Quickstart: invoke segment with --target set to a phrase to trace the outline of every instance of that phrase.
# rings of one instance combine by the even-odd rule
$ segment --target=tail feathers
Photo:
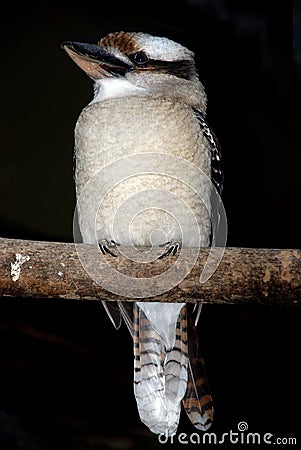
[[[115,328],[118,329],[120,328],[122,322],[121,319],[120,311],[117,302],[110,302],[102,301],[102,303],[104,307],[107,314]]]
[[[189,356],[187,389],[183,401],[183,405],[188,416],[193,425],[199,430],[206,431],[211,426],[213,419],[213,403],[207,378],[203,358],[199,355],[198,348],[198,341],[195,327],[191,319],[189,326]]]
[[[167,436],[171,436],[176,433],[179,422],[182,402],[189,419],[197,429],[204,431],[210,427],[213,419],[213,404],[207,379],[203,358],[199,355],[197,335],[191,314],[188,322],[187,310],[190,305],[186,305],[182,308],[177,321],[174,346],[167,350],[162,338],[154,329],[142,309],[134,302],[133,320],[134,358],[134,391],[141,420],[154,433],[158,434],[163,433]]]
[[[207,380],[201,376],[195,377],[191,363],[189,364],[187,390],[183,401],[183,405],[188,416],[193,425],[199,430],[206,431],[211,426],[213,418],[213,404]],[[200,366],[204,364],[202,358],[194,361]]]
[[[186,391],[188,358],[187,353],[187,342],[183,343],[181,337],[181,313],[178,319],[176,341],[174,347],[167,352],[160,336],[156,332],[153,328],[142,310],[135,303],[134,308],[134,353],[135,357],[134,362],[134,390],[141,421],[147,425],[152,432],[158,434],[163,433],[170,436],[176,433],[179,421],[181,408],[181,401]]]
[[[174,347],[169,351],[166,354],[164,366],[165,382],[165,388],[166,398],[172,402],[179,404],[184,396],[186,391],[188,375],[187,371],[188,361],[188,351],[187,328],[187,320],[186,307],[183,307],[179,315],[176,326],[176,334]]]
[[[122,321],[121,319],[123,318],[125,323],[127,326],[131,335],[133,336],[133,309],[131,303],[127,302],[111,302],[102,301],[104,308],[115,328],[118,329],[120,328]]]

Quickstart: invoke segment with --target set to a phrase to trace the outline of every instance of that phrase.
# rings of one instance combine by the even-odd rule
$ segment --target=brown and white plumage
[[[134,388],[141,420],[155,433],[162,433],[168,435],[172,435],[176,432],[179,422],[182,402],[188,416],[193,424],[200,430],[205,430],[210,427],[213,416],[212,400],[205,372],[203,359],[198,353],[197,337],[194,325],[188,317],[187,312],[189,305],[183,306],[177,319],[175,331],[175,341],[171,347],[167,348],[162,338],[154,329],[142,310],[135,303],[134,310]]]
[[[153,326],[137,303],[132,304],[119,302],[115,304],[111,302],[106,304],[109,308],[108,312],[116,328],[121,325],[121,316],[124,320],[133,338],[134,346],[134,390],[141,421],[146,424],[152,432],[159,434],[174,435],[178,426],[182,404],[192,424],[198,429],[204,431],[211,426],[213,419],[213,404],[203,358],[199,350],[196,322],[198,321],[201,305],[187,304],[181,307],[176,321],[173,345],[166,345],[166,339],[156,332]],[[157,303],[153,306],[161,308]]]
[[[183,405],[189,418],[195,427],[203,431],[209,428],[213,419],[213,401],[211,395],[204,363],[204,360],[199,350],[199,346],[195,323],[193,319],[194,314],[192,310],[192,305],[186,305],[188,317],[187,324],[187,335],[189,336],[188,353],[189,360],[188,365],[188,378],[187,387],[183,401]]]
[[[108,246],[113,241],[126,245],[149,245],[152,234],[152,245],[161,245],[165,243],[151,233],[155,230],[163,229],[172,246],[171,255],[177,247],[175,241],[193,247],[210,245],[211,231],[211,178],[219,192],[222,187],[221,157],[215,138],[206,121],[206,94],[196,72],[193,53],[183,46],[168,39],[141,33],[116,32],[102,38],[97,45],[74,42],[65,43],[64,48],[79,67],[94,80],[94,100],[82,111],[76,126],[75,135],[76,169],[75,173],[77,197],[82,199],[78,205],[79,225],[84,242],[92,244],[99,242],[103,253],[115,254]],[[103,305],[117,329],[123,318],[133,338],[134,346],[134,391],[141,420],[155,433],[175,434],[178,426],[182,403],[193,425],[201,430],[207,430],[212,422],[213,412],[212,402],[202,357],[199,352],[195,329],[201,307],[182,304],[139,302],[134,303],[110,302]],[[192,181],[198,192],[194,195],[181,180],[172,177],[162,178],[163,167],[153,166],[154,174],[125,179],[111,190],[98,209],[98,192],[89,191],[89,195],[84,196],[86,184],[110,163],[125,157],[142,153],[157,155],[168,154],[184,160],[199,168],[205,177]],[[200,237],[193,234],[189,217],[182,211],[178,203],[170,204],[170,198],[162,200],[161,211],[145,208],[142,215],[136,215],[131,224],[131,236],[126,236],[123,221],[117,224],[117,239],[112,234],[112,224],[116,208],[129,196],[141,191],[145,192],[154,188],[170,190],[188,205],[195,216],[200,232]],[[181,218],[182,234],[178,231],[172,216],[161,212],[170,208]],[[103,171],[104,182],[107,174]]]
[[[167,343],[154,328],[144,312],[136,303],[134,309],[134,391],[141,420],[149,427],[151,431],[158,434],[163,433],[169,435],[176,432],[180,416],[181,402],[186,392],[187,382],[188,349],[186,319],[186,308],[182,308],[174,330],[174,342]]]

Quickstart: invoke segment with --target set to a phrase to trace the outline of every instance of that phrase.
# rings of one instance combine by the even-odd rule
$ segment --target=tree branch
[[[180,258],[171,256],[146,263],[131,261],[119,252],[126,250],[130,255],[135,255],[134,249],[128,248],[117,250],[119,257],[103,256],[95,246],[83,244],[44,242],[19,240],[0,239],[0,294],[5,297],[52,298],[75,299],[99,299],[109,301],[133,301],[138,298],[142,301],[187,302],[201,301],[205,303],[252,304],[264,304],[301,306],[301,251],[296,249],[272,249],[226,248],[222,260],[214,274],[204,283],[200,283],[200,276],[210,252],[209,248],[197,249],[182,248]],[[170,290],[170,286],[174,281],[172,277],[163,273],[174,267],[175,281],[180,275],[180,282]],[[92,278],[100,274],[101,284],[90,277],[92,272]],[[145,292],[152,292],[157,295],[145,297]],[[182,269],[188,273],[186,277],[182,277]],[[194,265],[195,251],[199,253]],[[154,249],[161,254],[163,249]],[[138,279],[138,288],[134,285]],[[144,292],[144,281],[146,288]]]

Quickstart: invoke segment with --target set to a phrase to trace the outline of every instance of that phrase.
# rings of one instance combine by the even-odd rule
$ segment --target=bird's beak
[[[97,45],[77,42],[63,42],[62,47],[79,67],[90,77],[95,80],[98,79],[113,76],[122,76],[133,67],[130,64],[118,58],[101,47]]]

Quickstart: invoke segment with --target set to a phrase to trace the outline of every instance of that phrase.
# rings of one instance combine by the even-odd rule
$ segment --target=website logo
[[[195,445],[204,444],[214,445],[219,444],[225,444],[226,447],[230,444],[247,445],[251,444],[252,445],[272,444],[277,445],[297,445],[297,439],[293,436],[279,436],[271,432],[261,433],[254,431],[250,431],[248,423],[245,421],[239,421],[235,430],[230,429],[230,430],[220,434],[213,432],[206,432],[201,434],[194,432],[189,435],[185,433],[181,433],[177,435],[169,436],[162,434],[158,435],[159,444],[197,444]]]

